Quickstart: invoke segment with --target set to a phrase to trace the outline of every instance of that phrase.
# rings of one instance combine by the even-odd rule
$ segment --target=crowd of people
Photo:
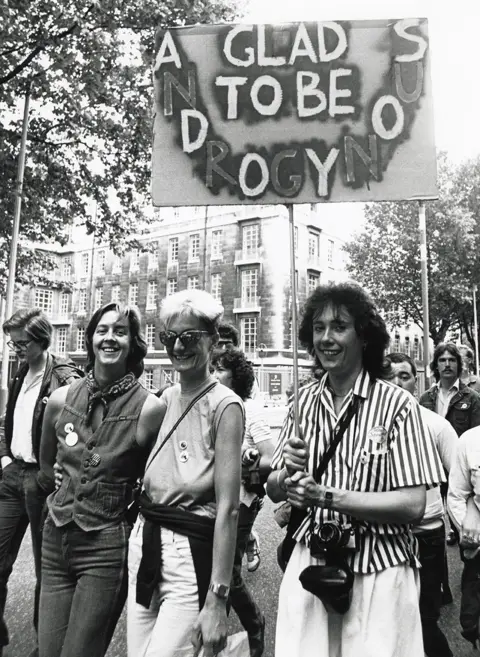
[[[238,331],[222,322],[223,306],[204,290],[186,290],[166,297],[160,304],[160,336],[177,378],[153,395],[140,382],[147,350],[137,309],[110,302],[94,312],[86,328],[86,371],[49,353],[53,325],[39,309],[19,310],[2,325],[19,364],[11,383],[0,444],[0,653],[10,641],[4,615],[8,581],[25,532],[30,523],[36,580],[33,620],[37,642],[30,653],[36,657],[104,657],[123,609],[127,607],[127,653],[129,657],[190,657],[219,655],[226,646],[229,608],[234,610],[247,633],[250,657],[262,657],[265,645],[265,617],[242,575],[242,562],[253,572],[260,563],[259,538],[253,527],[267,492],[286,528],[277,558],[284,573],[279,594],[275,646],[275,657],[375,657],[451,657],[453,653],[438,623],[441,605],[451,600],[445,545],[458,542],[463,563],[460,623],[463,636],[475,645],[479,637],[480,599],[480,442],[480,383],[471,371],[472,351],[446,342],[435,347],[431,369],[436,382],[417,399],[417,369],[409,354],[390,353],[387,326],[366,291],[352,283],[318,286],[304,304],[298,338],[312,356],[312,376],[291,400],[276,445],[263,413],[254,367],[238,346]]]

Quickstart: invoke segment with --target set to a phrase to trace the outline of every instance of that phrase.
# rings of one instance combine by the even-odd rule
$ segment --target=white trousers
[[[299,575],[305,567],[317,563],[310,555],[309,549],[302,544],[297,544],[290,559],[280,588],[276,635],[275,657],[423,657],[424,653],[418,600],[419,596],[419,576],[417,571],[406,565],[389,568],[379,573],[364,575],[355,575],[351,607],[345,615],[327,613],[323,604],[316,596],[304,590],[299,580]]]
[[[199,614],[199,608],[197,582],[188,538],[166,529],[162,528],[162,583],[155,589],[149,610],[136,603],[136,578],[142,555],[142,547],[143,519],[139,517],[132,531],[129,542],[128,564],[129,568],[129,587],[127,607],[127,644],[129,657],[191,657],[193,653],[193,645],[191,641],[192,627]]]

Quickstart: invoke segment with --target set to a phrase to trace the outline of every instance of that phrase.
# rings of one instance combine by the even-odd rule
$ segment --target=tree
[[[465,331],[472,313],[471,298],[472,283],[480,283],[479,255],[480,233],[478,207],[473,204],[480,192],[480,159],[455,168],[441,153],[438,159],[438,175],[439,197],[437,201],[426,203],[430,334],[435,343],[442,341],[450,330],[461,324]],[[389,315],[393,325],[414,322],[423,329],[422,316],[418,215],[418,202],[371,203],[365,211],[366,220],[364,230],[344,247],[350,259],[348,267],[350,275],[368,288],[378,303]]]
[[[239,5],[233,0],[92,0],[87,3],[77,0],[17,0],[0,4],[0,138],[2,165],[0,180],[0,242],[4,246],[0,260],[0,294],[5,286],[6,259],[12,228],[16,172],[21,132],[23,101],[27,83],[31,83],[31,109],[21,228],[21,239],[36,242],[62,241],[62,229],[75,218],[83,218],[89,231],[95,231],[115,248],[135,229],[147,203],[150,176],[151,122],[153,96],[150,71],[156,28],[231,20]],[[19,281],[29,280],[42,255],[20,248]],[[92,203],[96,208],[96,223],[92,218]]]

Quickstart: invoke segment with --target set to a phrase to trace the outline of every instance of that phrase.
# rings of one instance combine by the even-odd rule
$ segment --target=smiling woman
[[[140,498],[140,515],[131,535],[128,560],[130,575],[128,603],[127,637],[129,657],[168,657],[197,654],[203,644],[205,657],[211,657],[224,648],[227,631],[227,605],[235,548],[240,487],[241,447],[244,430],[243,407],[240,398],[216,380],[209,372],[210,354],[219,337],[218,326],[224,309],[210,294],[199,290],[186,290],[170,296],[162,301],[160,312],[161,329],[160,338],[179,377],[180,383],[165,390],[160,400],[165,417],[158,439],[147,464],[144,480],[144,491]]]
[[[41,594],[39,628],[39,657],[61,657],[104,656],[126,599],[127,587],[127,549],[130,526],[125,517],[135,482],[143,473],[148,453],[161,425],[163,413],[159,400],[143,388],[139,382],[147,347],[140,330],[140,318],[136,310],[111,303],[96,311],[85,330],[89,372],[86,378],[52,394],[46,407],[40,453],[41,478],[43,483],[53,481],[53,466],[56,460],[62,471],[62,485],[48,497],[48,514],[43,533]],[[68,560],[63,558],[66,545],[68,550]]]

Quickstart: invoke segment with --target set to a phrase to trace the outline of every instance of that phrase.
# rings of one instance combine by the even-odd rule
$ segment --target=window
[[[105,271],[106,253],[104,249],[98,251],[97,256],[97,273],[100,274],[104,274]]]
[[[60,305],[60,312],[61,316],[67,316],[69,311],[70,301],[70,294],[64,292],[61,294]]]
[[[409,336],[406,336],[404,340],[404,349],[406,354],[410,356],[411,355],[411,351],[410,340]]]
[[[84,351],[85,349],[85,328],[81,327],[80,326],[77,330],[77,334],[76,349],[78,351]]]
[[[172,278],[167,280],[167,290],[166,292],[167,296],[174,294],[177,290],[178,286],[178,282],[177,279]]]
[[[139,268],[139,258],[140,256],[139,249],[134,249],[131,251],[130,260],[130,271],[137,271]]]
[[[100,308],[103,304],[103,286],[97,286],[95,290],[94,305],[95,309],[96,309]]]
[[[243,302],[253,301],[257,295],[258,289],[258,269],[246,269],[241,272],[241,298]]]
[[[200,257],[200,234],[194,234],[189,236],[189,261],[198,261]]]
[[[78,303],[78,312],[81,313],[85,313],[87,309],[87,293],[86,289],[81,289],[79,290]]]
[[[216,273],[211,275],[211,294],[216,300],[221,301],[222,283],[222,277],[220,273]]]
[[[242,227],[242,250],[244,255],[254,255],[258,252],[259,230],[259,224],[250,224]]]
[[[168,263],[173,263],[178,262],[179,244],[178,237],[174,237],[169,239],[168,258]]]
[[[68,255],[70,256],[65,256],[62,261],[62,274],[63,278],[68,279],[66,280],[70,279],[73,273],[73,265],[72,256]]]
[[[138,303],[138,285],[137,283],[133,283],[129,285],[128,300],[128,304],[131,306],[136,306]]]
[[[314,260],[318,259],[319,253],[319,235],[313,232],[309,232],[308,243],[308,258]]]
[[[143,376],[144,381],[144,385],[148,390],[152,390],[154,386],[153,384],[154,376],[153,370],[145,370]]]
[[[151,310],[156,308],[157,296],[157,281],[148,281],[147,294],[146,308]]]
[[[192,275],[194,276],[189,276],[187,280],[187,289],[199,289],[199,276],[197,275]]]
[[[152,249],[148,254],[148,269],[157,269],[158,265],[158,257],[159,255],[158,244],[157,242],[153,244]]]
[[[327,263],[328,262],[329,267],[333,267],[334,255],[334,241],[332,240],[328,240]]]
[[[146,339],[147,345],[149,350],[154,350],[155,348],[155,324],[147,324],[145,334],[146,332]]]
[[[81,254],[81,276],[84,277],[88,277],[89,273],[90,257],[90,253],[86,252]]]
[[[223,230],[214,230],[212,233],[212,242],[211,259],[222,259],[222,238]]]
[[[400,352],[400,336],[397,332],[394,337],[394,346],[393,351],[398,352]]]
[[[307,285],[307,293],[309,294],[313,292],[319,284],[320,282],[320,278],[318,274],[313,273],[309,272],[308,274]]]
[[[67,327],[58,327],[56,330],[56,350],[57,354],[66,354],[67,344]]]
[[[418,337],[414,337],[413,350],[413,358],[417,360],[421,359],[420,358],[420,342]]]
[[[117,274],[121,273],[122,269],[122,264],[120,256],[116,255],[115,254],[112,264],[112,274]]]
[[[35,306],[41,310],[48,314],[52,314],[53,300],[53,291],[45,289],[35,289]]]
[[[246,317],[241,320],[241,347],[244,352],[251,355],[255,353],[256,349],[257,341],[257,317]]]
[[[111,301],[114,303],[119,303],[120,301],[120,285],[112,285],[111,294]]]

